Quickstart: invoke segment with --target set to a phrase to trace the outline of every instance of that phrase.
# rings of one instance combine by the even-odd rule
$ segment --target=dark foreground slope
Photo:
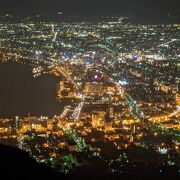
[[[21,179],[30,180],[35,179],[33,180],[40,179],[51,179],[49,180],[63,179],[61,180],[67,179],[67,176],[63,174],[60,174],[55,172],[50,168],[44,165],[40,164],[39,164],[33,159],[29,157],[28,153],[25,152],[16,148],[11,147],[3,145],[0,145],[0,179],[3,180],[10,179],[14,180],[15,179]]]
[[[37,179],[41,180],[45,179],[52,180],[64,180],[68,179],[89,180],[104,179],[102,180],[110,179],[108,180],[117,179],[126,180],[130,179],[137,180],[156,180],[154,179],[163,180],[170,180],[168,179],[176,180],[180,180],[180,171],[178,171],[178,168],[171,167],[163,168],[161,173],[156,172],[149,167],[147,167],[147,171],[143,172],[144,167],[134,168],[134,170],[126,173],[117,175],[109,173],[109,174],[105,173],[105,169],[100,165],[102,164],[95,163],[89,166],[87,166],[76,168],[76,171],[70,175],[66,175],[61,173],[58,173],[49,167],[45,165],[37,163],[35,160],[29,157],[28,153],[16,148],[4,145],[0,145],[0,180],[9,180],[7,179],[18,180],[22,179],[25,180],[37,180]]]

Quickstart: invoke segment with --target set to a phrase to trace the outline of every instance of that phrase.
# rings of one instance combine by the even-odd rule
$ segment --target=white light
[[[93,77],[96,79],[99,77],[96,75]]]

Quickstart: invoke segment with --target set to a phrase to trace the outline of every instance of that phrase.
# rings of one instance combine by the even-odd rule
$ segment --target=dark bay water
[[[0,61],[0,117],[13,117],[17,115],[23,116],[27,116],[28,112],[32,115],[36,115],[38,116],[43,115],[52,116],[55,114],[60,114],[63,108],[63,104],[56,102],[56,86],[58,79],[51,75],[43,75],[37,78],[33,78],[31,68],[29,65],[20,64],[12,63],[14,62],[2,63]]]

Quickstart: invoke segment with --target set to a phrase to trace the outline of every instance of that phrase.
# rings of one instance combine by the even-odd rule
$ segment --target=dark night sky
[[[103,15],[118,15],[135,16],[139,17],[142,16],[146,17],[157,16],[161,17],[168,14],[179,16],[180,1],[176,0],[0,0],[0,12],[4,12],[20,14],[30,14],[41,13],[41,12],[49,14],[53,14],[59,11],[63,11],[64,14],[71,15],[86,15],[90,16]]]

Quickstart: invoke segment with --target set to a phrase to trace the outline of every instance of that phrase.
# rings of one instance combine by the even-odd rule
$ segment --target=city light
[[[97,172],[106,176],[122,179],[130,174],[132,178],[140,172],[140,176],[144,174],[152,175],[157,173],[157,178],[161,175],[174,172],[179,173],[180,163],[180,89],[179,28],[179,24],[156,24],[135,23],[127,17],[103,16],[93,21],[76,21],[74,16],[65,22],[45,21],[35,21],[28,19],[21,22],[0,21],[0,81],[1,85],[0,92],[0,142],[16,147],[29,153],[30,157],[37,161],[55,169],[57,173],[79,175],[83,167],[87,174]],[[62,18],[65,13],[55,11],[57,16]],[[15,91],[19,91],[20,97],[14,97]],[[4,70],[11,65],[13,70]],[[19,78],[26,79],[21,84]],[[15,111],[8,112],[11,107]],[[15,74],[20,72],[19,77]],[[11,80],[6,81],[5,77]],[[37,91],[40,86],[40,92]],[[23,98],[23,101],[18,101]]]

